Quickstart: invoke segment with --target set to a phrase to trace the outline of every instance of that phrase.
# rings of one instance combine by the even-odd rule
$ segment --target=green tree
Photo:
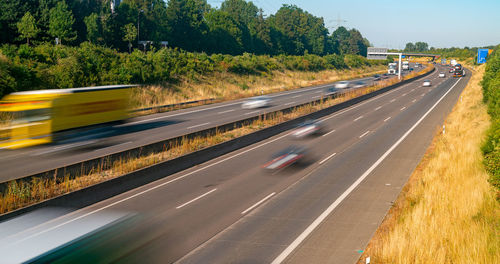
[[[199,51],[203,50],[204,43],[203,38],[206,33],[208,28],[205,22],[204,15],[210,9],[206,1],[207,0],[169,0],[166,11],[166,22],[169,35],[169,43],[173,46],[182,48],[189,51]]]
[[[411,43],[407,43],[404,50],[406,52],[414,52],[416,50],[415,45],[416,44],[414,44],[410,42]]]
[[[341,54],[348,54],[351,52],[350,45],[350,33],[346,28],[341,26],[342,27],[339,27],[333,32],[331,36],[334,47],[335,45],[336,53]]]
[[[22,37],[27,39],[27,43],[29,46],[30,42],[30,38],[35,38],[39,31],[38,27],[36,26],[36,22],[34,17],[33,17],[29,11],[28,11],[17,24],[17,26],[18,30]]]
[[[128,42],[129,52],[129,53],[131,52],[132,42],[133,41],[136,39],[137,35],[137,30],[134,24],[133,23],[129,23],[123,27],[123,31],[124,37],[123,35],[123,40]]]
[[[428,51],[428,44],[424,42],[416,42],[415,45],[415,50],[419,52],[423,52]]]
[[[96,13],[92,13],[92,14],[84,18],[84,22],[86,26],[87,30],[87,40],[92,43],[95,43],[100,38],[99,31],[99,18],[97,14]]]
[[[50,10],[49,27],[49,34],[53,37],[57,37],[60,39],[60,43],[62,43],[62,40],[68,41],[72,41],[76,39],[76,32],[72,28],[75,21],[72,14],[71,10],[68,10],[68,7],[64,1],[58,3],[55,7]]]
[[[242,53],[244,44],[243,33],[239,25],[227,12],[215,9],[211,11],[206,15],[207,24],[209,29],[208,47],[209,49],[208,51],[212,53],[221,53],[230,54],[234,55]]]

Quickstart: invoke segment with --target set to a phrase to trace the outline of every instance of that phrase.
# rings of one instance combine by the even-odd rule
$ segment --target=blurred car
[[[287,167],[297,162],[304,157],[305,153],[305,148],[299,146],[295,146],[291,146],[286,148],[280,151],[273,155],[270,161],[262,166],[264,169],[272,171],[282,169]]]
[[[414,68],[418,68],[419,66],[419,64],[417,62],[414,66]]]
[[[439,72],[439,78],[445,78],[445,73],[441,72],[440,74]]]
[[[409,71],[414,71],[414,68],[410,68]]]
[[[429,80],[424,80],[424,81],[422,85],[423,87],[427,87],[431,86],[431,81]]]
[[[292,131],[291,135],[295,138],[299,139],[305,137],[319,134],[324,130],[324,126],[322,122],[317,120],[306,120],[306,121],[298,125],[296,129]]]
[[[244,102],[243,103],[241,107],[244,109],[250,109],[259,108],[263,107],[268,106],[271,101],[270,97],[264,96],[257,96],[259,97],[254,97]]]
[[[336,97],[338,97],[341,93],[342,92],[338,89],[333,87],[328,87],[330,88],[325,89],[323,93],[323,96]]]
[[[388,73],[384,73],[383,75],[382,73],[382,79],[386,79],[390,77]]]
[[[361,88],[367,86],[367,83],[364,81],[358,81],[354,82],[354,83],[352,87],[355,88]]]
[[[376,81],[382,80],[381,79],[381,75],[380,74],[376,74],[373,76],[373,80]]]
[[[449,71],[449,73],[454,73],[454,68],[451,68]]]
[[[345,89],[350,87],[351,85],[352,84],[348,81],[340,81],[335,84],[335,88],[340,89]]]

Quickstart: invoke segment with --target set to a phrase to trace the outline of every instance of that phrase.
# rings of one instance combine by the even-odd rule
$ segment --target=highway
[[[302,140],[292,139],[289,131],[197,166],[77,211],[63,211],[58,215],[34,224],[39,229],[55,230],[73,222],[101,212],[133,212],[144,217],[138,224],[148,235],[144,243],[123,257],[123,261],[150,263],[338,263],[355,263],[388,210],[418,163],[447,114],[455,104],[470,77],[470,72],[463,78],[437,78],[438,73],[446,70],[437,65],[438,70],[426,78],[432,81],[432,87],[422,87],[423,80],[415,81],[323,118],[327,131],[319,136]],[[271,154],[293,144],[309,148],[307,161],[272,173],[262,171],[261,166],[269,160]],[[45,234],[41,232],[30,237]]]
[[[268,95],[273,100],[269,107],[254,109],[241,109],[241,103],[247,99],[237,100],[168,112],[143,116],[132,119],[125,124],[105,127],[73,135],[72,138],[59,143],[14,150],[0,150],[0,167],[3,171],[0,175],[0,182],[5,182],[10,180],[24,177],[77,163],[83,161],[104,156],[168,139],[235,121],[259,115],[263,113],[274,111],[316,100],[322,96],[326,88],[333,87],[333,84],[326,84],[277,93]],[[360,78],[371,85],[373,77]]]

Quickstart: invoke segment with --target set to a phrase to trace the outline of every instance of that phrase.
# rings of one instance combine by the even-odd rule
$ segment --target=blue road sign
[[[486,59],[488,55],[489,50],[487,49],[478,49],[477,63],[480,64],[486,63]]]
[[[402,55],[402,58],[405,58],[405,55]]]

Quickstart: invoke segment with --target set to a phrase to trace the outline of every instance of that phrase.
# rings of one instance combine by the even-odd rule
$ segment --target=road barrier
[[[427,73],[349,100],[295,119],[290,120],[228,141],[169,160],[137,170],[133,172],[75,191],[0,215],[0,222],[42,207],[61,207],[82,208],[152,182],[163,178],[231,152],[266,139],[291,129],[308,119],[317,119],[331,114],[391,90],[428,75],[435,71],[435,68]],[[62,177],[72,173],[82,175],[86,171],[98,166],[112,165],[113,161],[126,157],[143,156],[166,149],[166,146],[184,139],[207,135],[212,135],[221,131],[228,131],[252,122],[263,116],[261,115],[245,119],[166,140],[137,148],[82,162],[19,179],[29,181],[33,177]],[[284,109],[264,114],[270,116],[278,112],[288,113],[298,106]],[[4,190],[9,182],[5,182],[0,184],[0,189]],[[312,102],[320,103],[323,98]]]

